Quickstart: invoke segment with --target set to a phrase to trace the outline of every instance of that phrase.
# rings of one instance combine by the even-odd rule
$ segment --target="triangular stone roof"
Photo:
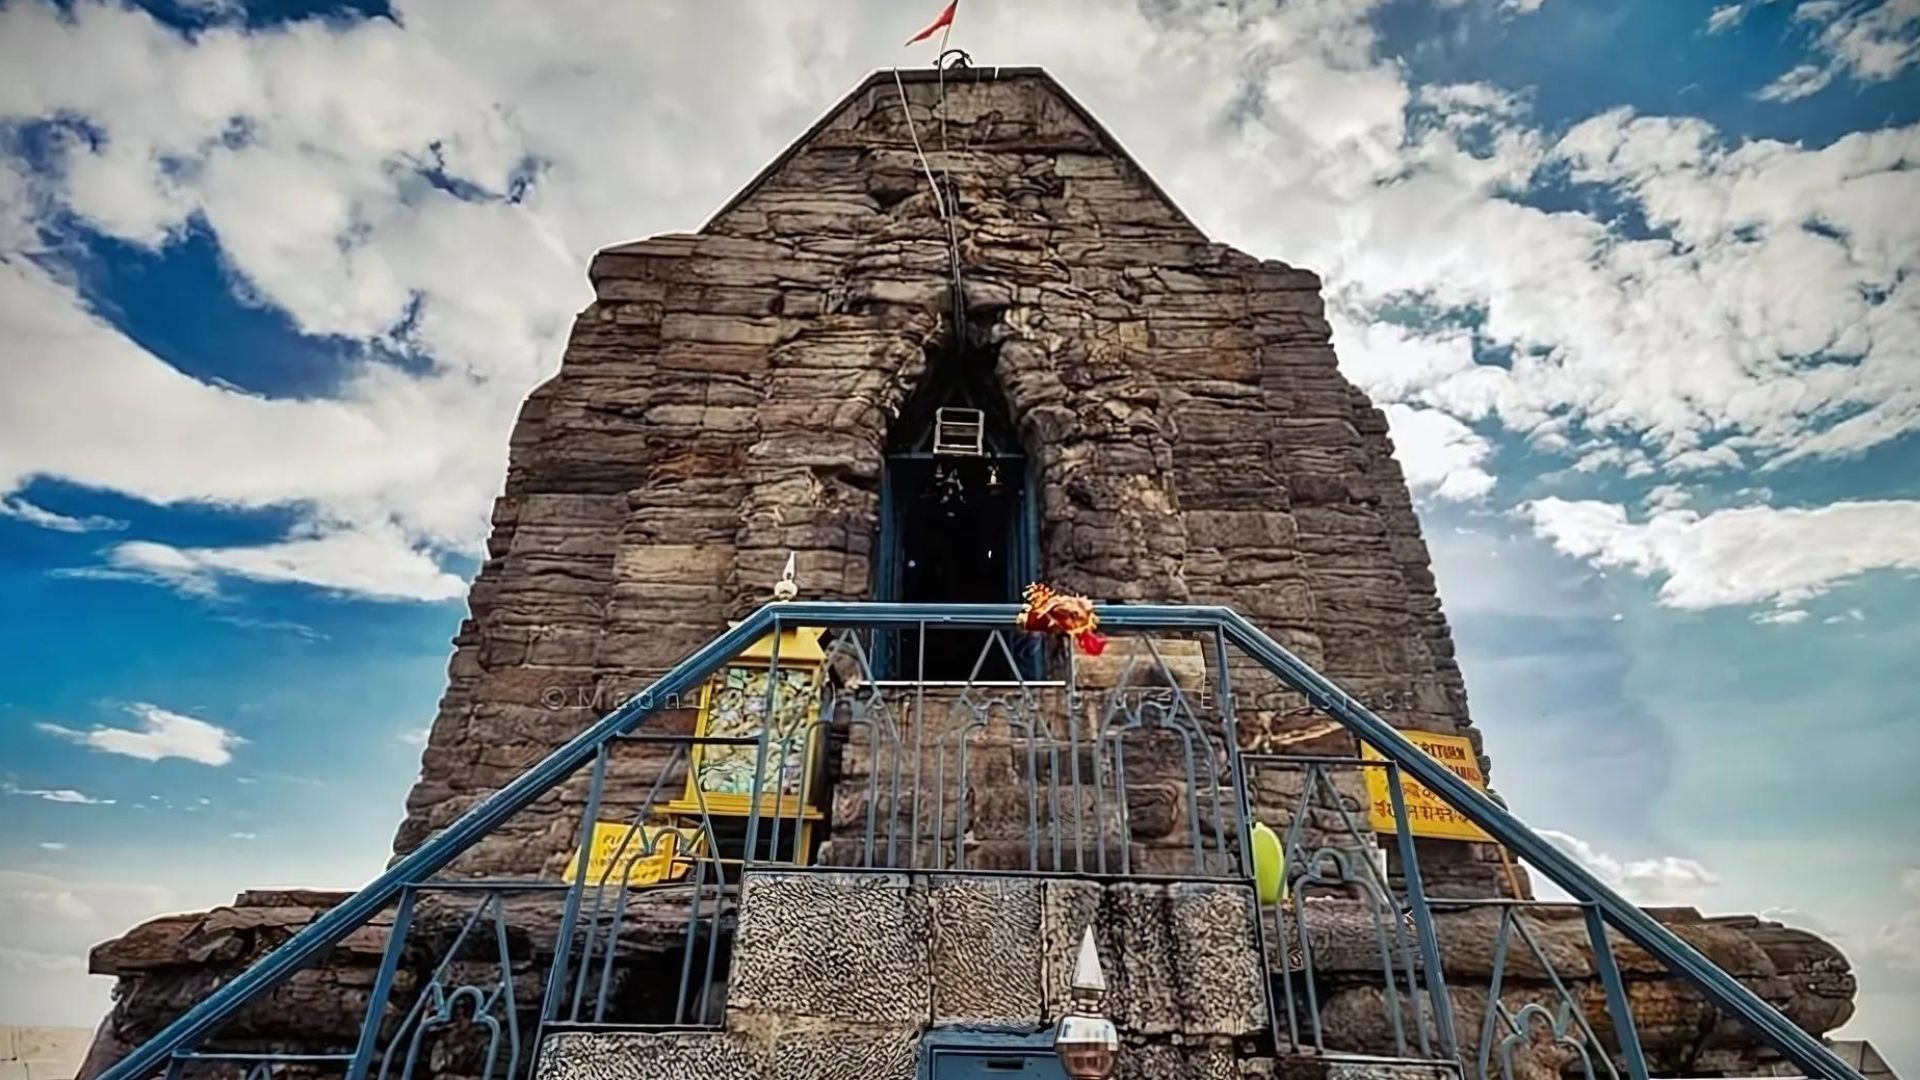
[[[896,79],[903,84],[938,84],[944,78],[950,93],[973,83],[1030,81],[1081,120],[1109,154],[1127,164],[1176,217],[1189,226],[1194,224],[1150,174],[1092,113],[1043,68],[1032,66],[1000,67],[939,68],[883,69],[873,72],[816,121],[806,132],[766,166],[711,217],[701,231],[707,230],[759,190],[764,184],[843,115],[878,87],[893,93]]]

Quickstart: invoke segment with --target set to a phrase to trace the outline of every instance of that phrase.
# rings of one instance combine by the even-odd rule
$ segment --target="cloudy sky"
[[[1497,781],[1517,810],[1642,901],[1772,913],[1838,938],[1860,969],[1863,1008],[1856,1027],[1919,1072],[1920,840],[1920,211],[1920,0],[965,0],[955,41],[982,63],[1047,65],[1217,239],[1324,274],[1344,369],[1386,407],[1421,509]],[[870,69],[932,59],[899,43],[938,9],[937,0],[425,0],[371,4],[0,3],[0,911],[0,1023],[93,1023],[107,987],[82,973],[85,947],[150,913],[220,902],[247,884],[357,884],[381,867],[482,543],[516,404],[556,363],[596,247],[696,225]]]

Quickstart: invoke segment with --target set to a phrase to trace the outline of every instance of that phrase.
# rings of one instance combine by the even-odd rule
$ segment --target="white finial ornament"
[[[1108,990],[1091,925],[1084,932],[1072,978],[1071,989],[1077,997],[1084,994],[1096,997],[1104,995]]]
[[[1089,926],[1083,934],[1071,982],[1072,1004],[1055,1029],[1054,1049],[1066,1075],[1073,1080],[1105,1080],[1113,1074],[1119,1051],[1117,1027],[1101,1012],[1107,987],[1092,930]]]
[[[790,551],[782,575],[773,588],[774,600],[781,602],[790,601],[796,597],[798,592],[796,577],[796,554]]]

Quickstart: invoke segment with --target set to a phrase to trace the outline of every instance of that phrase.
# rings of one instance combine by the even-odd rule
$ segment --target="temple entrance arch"
[[[1031,462],[1020,444],[988,350],[958,349],[931,355],[925,380],[907,402],[889,432],[883,463],[875,599],[895,602],[993,604],[1017,603],[1025,585],[1038,577],[1038,495]],[[885,634],[876,644],[876,667],[881,678],[941,680],[1008,680],[1016,673],[984,631],[931,630]],[[1010,638],[1022,675],[1036,675],[1039,652],[1026,641]]]

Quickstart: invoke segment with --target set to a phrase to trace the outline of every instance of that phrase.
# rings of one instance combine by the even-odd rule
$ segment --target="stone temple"
[[[605,248],[590,265],[596,299],[578,316],[558,373],[531,394],[518,419],[492,537],[394,850],[402,857],[765,601],[791,555],[803,600],[1015,603],[1025,582],[1040,579],[1103,602],[1230,605],[1400,729],[1464,737],[1488,776],[1418,523],[1380,411],[1339,372],[1315,274],[1211,242],[1074,98],[1038,69],[953,69],[876,74],[852,92],[699,229]],[[1266,969],[1205,929],[1245,920],[1244,903],[1197,885],[926,880],[886,874],[875,893],[774,874],[752,884],[769,902],[743,908],[723,1029],[690,1034],[566,1035],[542,1050],[541,1076],[907,1076],[941,1016],[989,1029],[1038,1031],[1055,1016],[1061,972],[1081,928],[1052,914],[1148,904],[1162,940],[1104,943],[1125,953],[1115,979],[1130,1076],[1290,1076],[1268,1033]],[[245,893],[232,907],[156,920],[96,949],[92,969],[120,980],[84,1076],[92,1076],[340,899],[335,893]],[[1837,950],[1777,924],[1669,910],[1658,917],[1809,1031],[1830,1031],[1851,1013],[1852,977]],[[224,1045],[297,1050],[354,1045],[385,945],[387,921],[358,930],[238,1019]],[[1622,958],[1648,1056],[1685,1075],[1747,1075],[1778,1063],[1631,949]],[[489,834],[452,869],[473,879],[562,878],[590,788],[578,775]],[[1489,843],[1418,840],[1427,893],[1457,900],[1531,895],[1528,880]],[[1238,708],[1241,748],[1348,757],[1358,745],[1281,694]],[[1392,1054],[1377,1009],[1390,990],[1360,961],[1320,1004],[1328,1032],[1346,1031],[1349,1050]],[[1025,995],[943,991],[938,954],[968,934],[982,935],[999,968],[1040,965]],[[685,760],[644,745],[609,761],[601,819],[682,784]],[[1493,922],[1465,906],[1439,928],[1450,978],[1485,984]],[[748,925],[780,904],[859,915],[864,959],[833,967],[836,934]],[[973,646],[928,635],[869,658],[878,675],[918,651],[924,679],[966,680]],[[1537,927],[1583,1003],[1600,1000],[1577,917]],[[997,870],[991,805],[1019,777],[974,772],[966,794],[979,802],[973,867]],[[1132,820],[1178,819],[1197,799],[1177,783],[1142,784],[1126,797]],[[853,840],[838,794],[813,838],[819,860],[843,859]],[[414,1075],[506,1075],[452,1049]],[[432,983],[432,953],[402,958],[394,994]],[[689,735],[698,712],[691,700],[650,720],[648,730]],[[1279,830],[1296,788],[1259,792],[1254,812]],[[973,492],[964,516],[928,513],[947,486]],[[859,776],[858,746],[838,744],[828,771]],[[1544,994],[1546,971],[1516,971],[1509,986]],[[1461,997],[1469,1037],[1488,1007]],[[972,456],[943,460],[942,439],[970,443]],[[1578,1071],[1570,1054],[1531,1074]],[[1010,668],[1036,663],[1021,652],[994,660]],[[1159,855],[1147,841],[1132,856],[1145,867]]]

